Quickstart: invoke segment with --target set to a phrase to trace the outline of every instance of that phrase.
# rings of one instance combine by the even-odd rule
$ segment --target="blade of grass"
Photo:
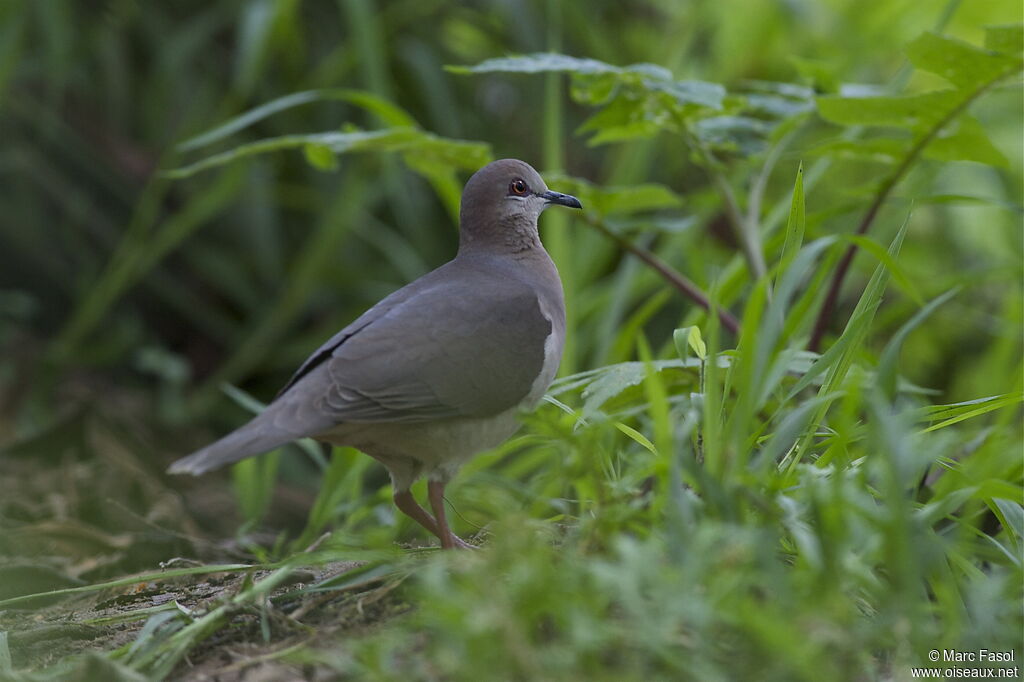
[[[889,278],[889,269],[880,263],[876,268],[856,306],[846,327],[835,346],[841,346],[841,350],[821,356],[812,368],[792,390],[791,396],[802,390],[804,382],[810,383],[809,377],[819,366],[827,373],[818,395],[823,396],[838,394],[857,353],[864,342]],[[814,435],[814,427],[822,422],[833,400],[825,399],[817,409],[809,430],[804,436],[788,462],[790,472],[809,451]],[[894,257],[899,254],[910,218],[908,214],[889,248],[889,254]]]
[[[173,569],[156,572],[145,573],[89,585],[55,590],[18,596],[0,600],[0,609],[7,608],[36,599],[87,593],[125,586],[177,577],[193,575],[201,575],[249,570],[259,568],[259,565],[239,564],[217,564],[213,565]]]
[[[275,114],[300,105],[324,101],[343,101],[353,103],[375,114],[392,127],[418,127],[415,119],[405,111],[388,101],[367,91],[333,88],[298,92],[276,99],[254,108],[210,130],[195,136],[179,144],[177,149],[182,152],[194,150],[212,144],[225,138]]]
[[[891,400],[895,398],[898,380],[897,365],[901,348],[907,336],[935,311],[939,307],[959,292],[961,288],[957,287],[946,292],[927,304],[899,329],[884,349],[876,373],[876,379],[886,396]]]

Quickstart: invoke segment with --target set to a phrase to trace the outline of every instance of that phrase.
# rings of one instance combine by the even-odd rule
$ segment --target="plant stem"
[[[577,280],[577,261],[568,230],[568,216],[561,212],[552,212],[545,219],[544,244],[553,260],[557,263],[564,290],[568,328],[575,328],[577,309],[575,302],[579,288]],[[546,170],[565,171],[565,135],[563,119],[563,92],[565,85],[564,74],[552,72],[545,75],[542,150],[542,159]],[[561,33],[563,10],[561,0],[553,0],[546,4],[546,46],[550,52],[560,52],[562,43]],[[567,338],[560,370],[564,374],[571,374],[578,370],[578,345],[574,339]]]
[[[958,116],[975,100],[996,83],[1016,72],[1018,68],[1016,65],[1005,70],[987,82],[982,84],[927,131],[919,137],[897,168],[884,180],[860,222],[855,234],[863,235],[868,232],[882,205],[894,188],[909,170],[925,148],[937,134]],[[814,352],[818,351],[834,311],[842,284],[856,254],[857,246],[852,244],[844,254],[834,274],[820,312],[815,322],[808,349]]]
[[[616,242],[619,246],[633,254],[654,270],[671,285],[706,310],[711,311],[711,304],[707,295],[693,282],[667,264],[650,251],[631,242],[627,239],[609,229],[602,219],[588,214],[586,218],[587,223],[609,238]],[[715,306],[722,325],[738,336],[740,332],[740,325],[738,320],[726,310]]]

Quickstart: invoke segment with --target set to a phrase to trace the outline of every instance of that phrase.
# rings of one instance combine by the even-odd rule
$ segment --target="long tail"
[[[263,413],[248,423],[198,451],[174,462],[168,469],[168,473],[198,475],[237,461],[266,452],[294,440],[297,436],[274,427]]]

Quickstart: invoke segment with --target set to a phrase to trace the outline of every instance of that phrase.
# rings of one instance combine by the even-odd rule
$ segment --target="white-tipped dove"
[[[517,429],[517,411],[534,407],[552,382],[561,359],[565,329],[564,297],[557,269],[540,242],[536,220],[544,209],[553,204],[582,208],[577,198],[548,190],[541,176],[524,161],[505,159],[488,164],[469,179],[461,199],[459,249],[453,260],[389,295],[335,335],[308,358],[264,411],[245,425],[208,446],[172,464],[169,472],[199,474],[305,437],[358,449],[382,463],[392,476],[395,506],[439,538],[443,548],[469,546],[450,531],[444,510],[444,487],[467,459],[506,440]],[[433,516],[420,506],[409,491],[412,484],[424,474],[428,479],[428,495]]]

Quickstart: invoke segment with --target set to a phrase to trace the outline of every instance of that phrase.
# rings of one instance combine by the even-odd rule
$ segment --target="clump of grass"
[[[979,430],[965,453],[966,423],[953,421],[967,406],[928,407],[913,386],[895,390],[900,333],[876,367],[859,360],[871,318],[857,312],[831,352],[802,369],[780,338],[773,306],[784,305],[785,280],[823,250],[812,243],[794,259],[767,311],[749,305],[738,350],[717,352],[714,331],[705,364],[695,370],[680,363],[650,367],[639,390],[626,391],[580,431],[603,432],[603,437],[582,437],[553,409],[538,418],[562,441],[549,455],[588,461],[590,470],[564,479],[561,498],[573,501],[569,530],[552,542],[552,525],[511,517],[494,529],[494,540],[477,556],[441,556],[418,571],[412,586],[415,613],[375,636],[345,647],[353,653],[340,668],[372,680],[419,674],[429,679],[531,679],[858,680],[908,676],[911,667],[927,665],[929,650],[986,648],[1008,652],[1019,645],[1022,570],[1020,429],[1013,409],[996,412],[994,425]],[[874,309],[883,292],[886,268],[880,264],[857,309]],[[1021,402],[1020,392],[973,404],[985,413]],[[630,438],[615,426],[621,418],[654,438]],[[689,374],[692,394],[680,396],[673,373]],[[560,508],[557,498],[542,500],[553,515]],[[890,250],[895,258],[902,234]],[[780,361],[786,371],[769,371]]]

